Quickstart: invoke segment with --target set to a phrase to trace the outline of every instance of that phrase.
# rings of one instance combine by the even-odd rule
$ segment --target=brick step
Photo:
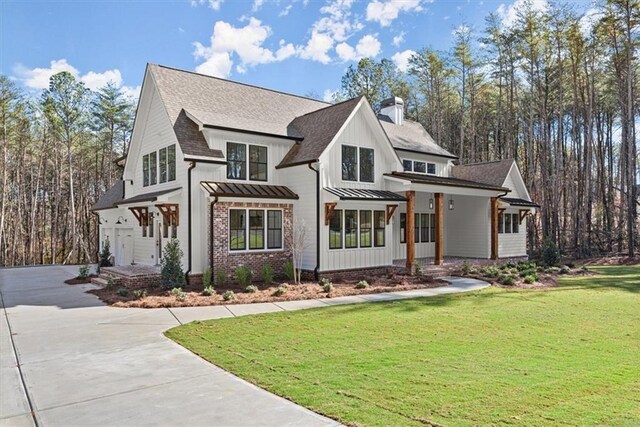
[[[97,277],[91,278],[91,282],[92,284],[104,287],[108,286],[107,285],[107,279],[99,276]]]

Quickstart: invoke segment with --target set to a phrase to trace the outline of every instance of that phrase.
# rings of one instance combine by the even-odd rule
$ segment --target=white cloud
[[[406,33],[404,31],[399,34],[393,37],[392,44],[397,47],[404,42],[405,38],[404,37]]]
[[[396,65],[399,70],[403,72],[407,71],[409,67],[409,60],[416,52],[409,49],[404,51],[395,53],[391,58]]]
[[[50,68],[39,68],[29,69],[21,64],[17,64],[13,69],[14,72],[17,78],[22,81],[25,86],[32,89],[47,89],[49,86],[49,80],[52,75],[65,71],[69,72],[77,78],[80,72],[74,67],[68,63],[66,59],[50,61]]]
[[[342,61],[353,61],[358,60],[364,57],[374,57],[378,55],[381,49],[381,44],[375,36],[371,35],[366,35],[360,39],[354,48],[345,42],[340,43],[336,47],[336,52]]]
[[[236,27],[224,21],[217,21],[214,26],[213,33],[210,39],[210,46],[205,46],[199,42],[195,42],[193,55],[197,59],[206,60],[195,68],[197,72],[225,78],[229,76],[233,65],[233,54],[237,55],[240,61],[236,69],[239,73],[244,73],[251,66],[284,60],[295,53],[295,49],[292,44],[287,44],[282,40],[276,54],[271,50],[262,46],[271,33],[271,28],[255,18],[249,18],[248,24],[243,27]]]
[[[294,5],[290,4],[285,7],[285,8],[281,10],[278,16],[282,17],[287,16],[292,8],[292,6]]]
[[[336,90],[326,89],[323,93],[322,100],[330,103],[333,102],[334,98],[338,91]]]
[[[518,12],[523,9],[524,9],[530,4],[533,11],[545,11],[548,9],[549,5],[546,0],[515,0],[511,5],[507,6],[504,4],[500,4],[497,10],[498,15],[501,19],[502,25],[506,28],[510,28],[514,25],[518,18]]]
[[[252,9],[253,12],[257,12],[261,7],[264,4],[265,0],[254,0],[253,4]]]
[[[588,36],[591,32],[593,28],[601,17],[601,11],[598,9],[593,7],[588,9],[580,19],[579,22],[580,30],[583,36]]]
[[[132,86],[121,86],[120,91],[124,96],[129,98],[133,100],[137,100],[139,98],[141,90],[141,86],[139,85],[134,87]]]
[[[388,0],[384,1],[374,0],[368,4],[366,10],[366,19],[369,21],[375,21],[384,27],[389,26],[398,16],[400,12],[418,12],[422,11],[421,0]]]
[[[328,52],[333,46],[334,42],[332,37],[328,34],[320,33],[313,29],[311,37],[308,41],[306,46],[300,48],[300,57],[304,59],[308,59],[320,62],[324,64],[329,63],[332,59],[328,56]]]
[[[201,5],[207,4],[211,9],[216,11],[220,10],[221,6],[224,1],[225,0],[191,0],[191,6],[194,7]]]
[[[105,86],[110,82],[117,88],[121,87],[122,83],[122,77],[120,72],[117,68],[112,70],[108,70],[102,73],[98,73],[91,71],[87,73],[80,78],[86,87],[94,91]]]
[[[445,20],[445,21],[450,19],[450,16],[445,16],[444,15],[443,20]]]

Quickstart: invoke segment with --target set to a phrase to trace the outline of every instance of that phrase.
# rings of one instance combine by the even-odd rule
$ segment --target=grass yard
[[[372,303],[226,319],[190,324],[169,330],[166,335],[213,363],[251,382],[320,413],[350,425],[387,426],[518,424],[523,425],[640,425],[640,266],[597,268],[603,275],[565,278],[557,288],[542,290],[509,290],[493,288],[468,294],[380,303]]]

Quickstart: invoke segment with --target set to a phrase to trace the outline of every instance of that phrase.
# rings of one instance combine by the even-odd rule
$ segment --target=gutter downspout
[[[212,278],[215,277],[214,272],[214,206],[218,201],[218,196],[215,196],[214,200],[210,202],[210,225],[209,223],[210,231],[210,244],[209,242],[210,248],[210,267]]]
[[[191,271],[192,267],[192,222],[191,213],[192,211],[191,206],[192,202],[191,189],[191,171],[196,167],[196,162],[192,161],[188,168],[188,213],[188,267],[185,273],[185,280],[187,285],[189,285],[189,275]]]
[[[316,281],[319,280],[320,253],[320,180],[319,165],[318,169],[314,169],[311,165],[317,161],[307,163],[309,169],[315,172],[316,176],[316,266],[314,269],[314,278]]]

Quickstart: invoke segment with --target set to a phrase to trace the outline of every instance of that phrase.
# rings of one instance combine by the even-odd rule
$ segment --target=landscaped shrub
[[[103,245],[102,249],[99,255],[99,266],[102,267],[107,267],[111,266],[110,257],[111,259],[110,247],[110,243],[107,239]]]
[[[328,279],[326,278],[322,278],[320,281],[320,286],[323,288],[324,292],[329,293],[334,289],[332,282]]]
[[[322,286],[323,286],[328,283],[331,283],[331,280],[327,278],[321,278],[319,281],[319,285]]]
[[[557,266],[560,262],[561,258],[559,250],[555,242],[549,238],[545,242],[542,251],[542,259],[544,264],[549,267],[552,266]]]
[[[288,290],[288,288],[286,286],[282,285],[281,286],[277,286],[279,287],[274,291],[272,295],[275,296],[281,296],[285,294]]]
[[[250,285],[245,288],[245,292],[250,293],[256,293],[258,290],[257,286],[253,285]]]
[[[236,280],[241,286],[245,287],[250,285],[252,280],[252,272],[250,268],[246,266],[242,265],[236,268],[235,272],[235,276]]]
[[[360,280],[355,286],[356,289],[365,289],[369,287],[369,285],[367,281],[365,280]]]
[[[545,269],[544,272],[552,274],[558,273],[560,272],[560,268],[558,267],[549,267]]]
[[[83,264],[79,269],[79,271],[78,278],[82,279],[86,279],[90,274],[90,268],[88,264]]]
[[[532,268],[532,269],[523,270],[519,272],[519,276],[522,277],[524,277],[536,274],[537,270],[537,269]]]
[[[423,271],[422,267],[419,263],[415,262],[414,265],[414,274],[419,277],[420,277],[423,275]]]
[[[226,280],[226,275],[224,270],[220,269],[219,269],[216,274],[216,277],[215,284],[217,287],[221,287],[225,284]]]
[[[107,276],[107,285],[106,283],[107,288],[111,289],[112,288],[116,285],[117,279],[117,278],[114,274],[110,273]]]
[[[211,296],[215,294],[216,292],[213,286],[207,286],[203,288],[202,295],[205,296]]]
[[[124,297],[128,296],[129,292],[130,291],[126,288],[119,288],[116,292],[117,295]]]
[[[516,281],[514,276],[508,275],[500,275],[498,278],[498,282],[506,286],[512,286],[514,285]]]
[[[285,276],[289,281],[294,280],[295,272],[294,266],[292,260],[288,260],[284,263],[283,268],[283,272]]]
[[[538,280],[536,276],[532,275],[528,275],[524,277],[524,283],[529,284],[535,283]]]
[[[139,299],[143,298],[147,296],[147,294],[146,290],[140,289],[136,290],[135,290],[132,292],[133,296],[135,299]]]
[[[489,277],[494,278],[499,276],[500,274],[500,270],[494,266],[487,266],[481,269],[481,274],[487,277]]]
[[[171,294],[179,301],[183,301],[186,299],[187,295],[180,287],[176,287],[172,289],[171,290]]]
[[[471,267],[470,263],[466,260],[464,260],[461,267],[462,272],[464,275],[468,275],[470,273]]]
[[[180,248],[179,241],[176,239],[171,239],[166,245],[163,252],[163,256],[161,262],[161,281],[164,288],[183,288],[185,285],[185,277],[182,268],[182,262],[183,252]]]
[[[262,279],[264,283],[268,285],[272,283],[274,277],[274,273],[273,269],[270,264],[266,263],[268,264],[264,264],[262,271]]]
[[[225,301],[230,301],[236,299],[234,291],[229,290],[225,292],[224,292],[222,296]]]
[[[566,265],[563,266],[559,268],[559,274],[569,274],[571,271],[570,267]]]
[[[212,280],[213,280],[212,273],[211,269],[207,267],[203,273],[202,280],[203,288],[211,287],[213,285]]]

